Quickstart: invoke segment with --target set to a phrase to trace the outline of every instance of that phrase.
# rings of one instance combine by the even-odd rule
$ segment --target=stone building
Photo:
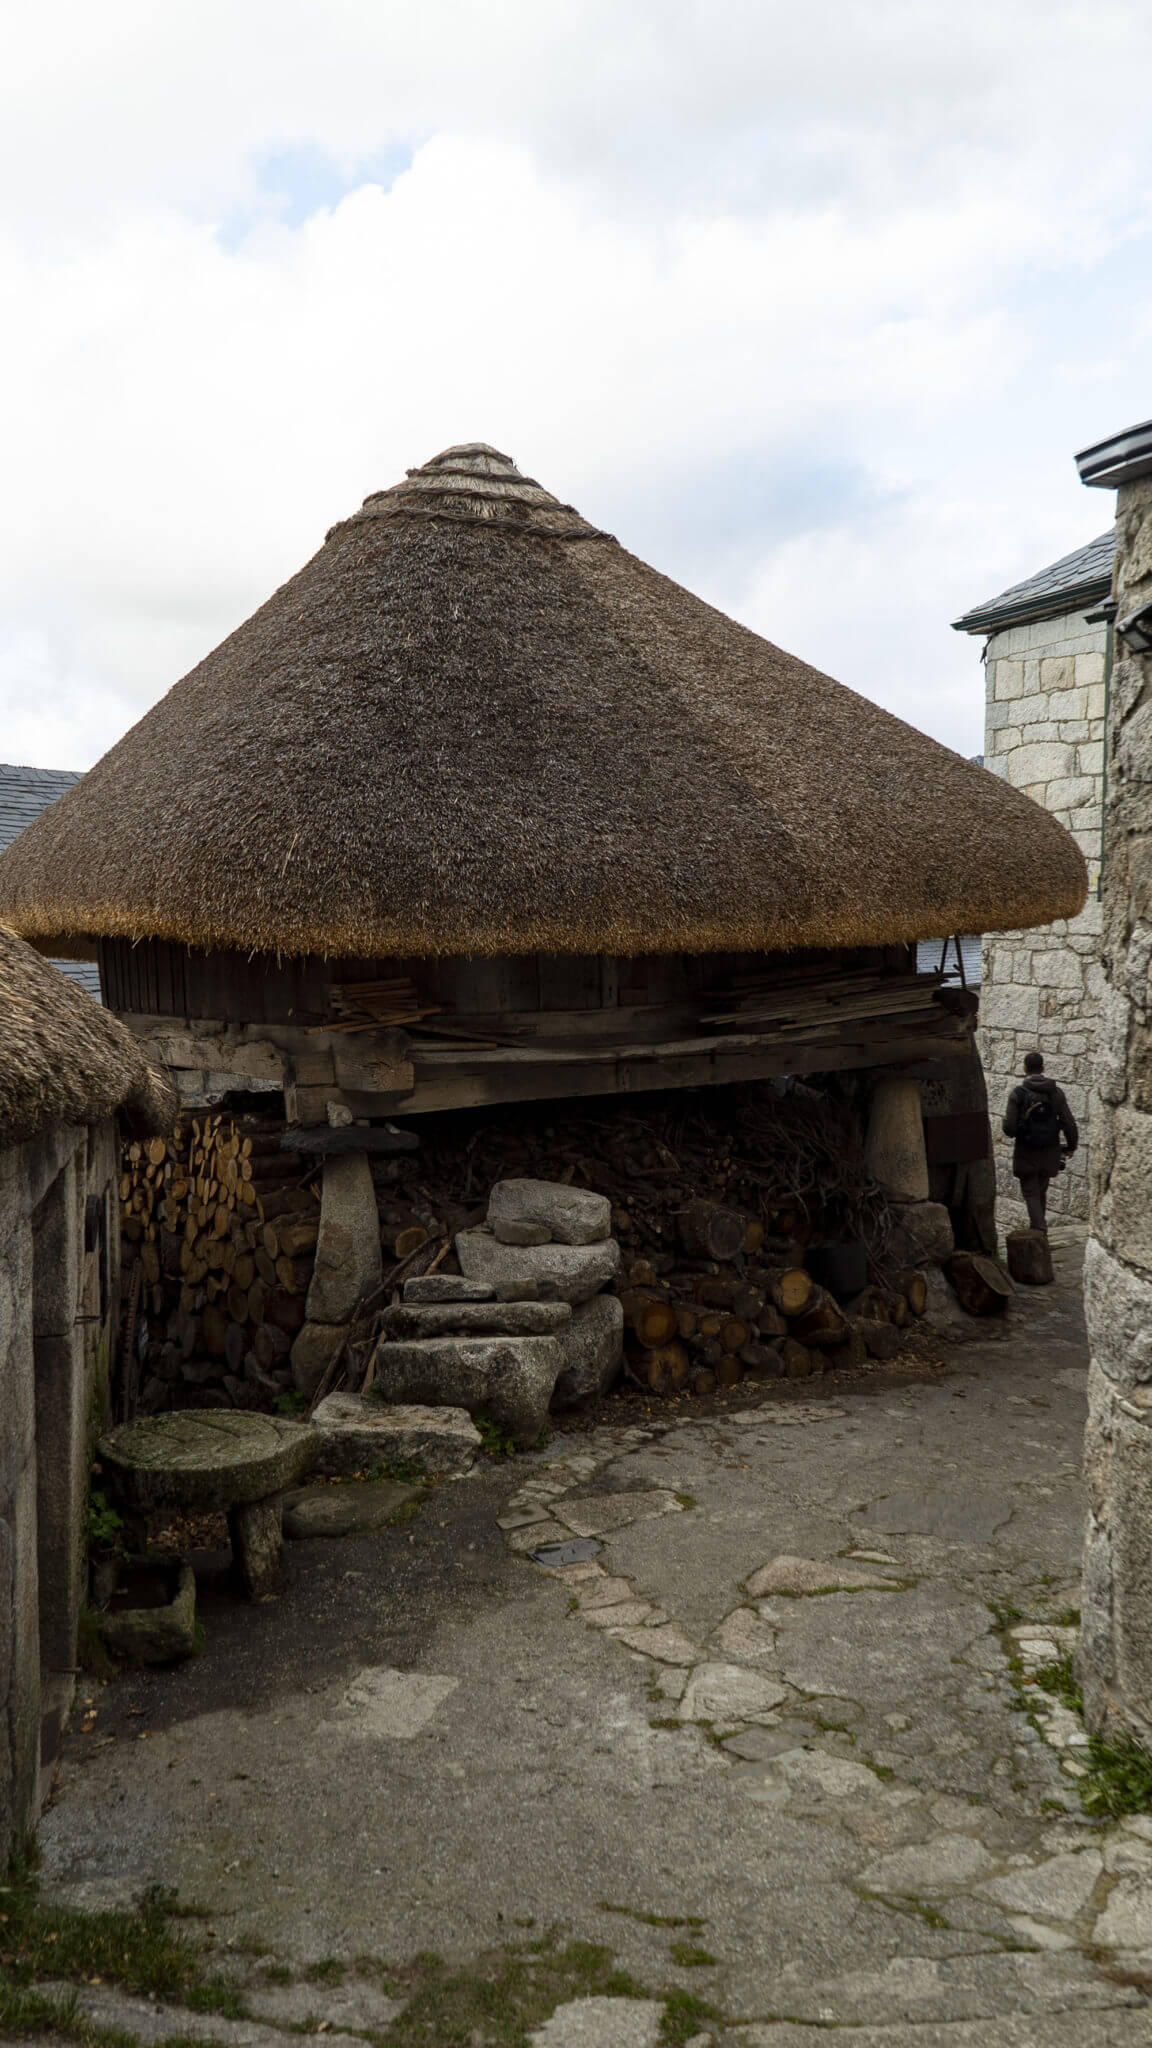
[[[1086,1306],[1091,1357],[1086,1465],[1088,1507],[1079,1668],[1089,1726],[1107,1736],[1130,1735],[1152,1749],[1152,1175],[1152,640],[1152,421],[1078,456],[1083,482],[1118,490],[1115,583],[1115,659],[1110,680],[1106,738],[1106,782],[1101,957],[1091,1219],[1085,1266]]]
[[[94,1435],[101,1423],[119,1316],[119,1117],[138,1132],[161,1129],[175,1108],[174,1092],[159,1080],[130,1033],[14,934],[0,925],[0,1686],[0,1865],[21,1845],[39,1810],[42,1778],[50,1773],[74,1681],[78,1622],[86,1590],[88,1476]]]
[[[956,620],[956,629],[986,637],[985,766],[1050,810],[1075,835],[1089,868],[1090,894],[1079,914],[1027,930],[997,931],[985,936],[979,1041],[994,1115],[1020,1077],[1024,1053],[1035,1047],[1044,1053],[1047,1069],[1060,1083],[1081,1126],[1082,1146],[1050,1191],[1049,1212],[1056,1219],[1088,1219],[1091,1055],[1102,984],[1100,963],[1101,905],[1099,899],[1104,771],[1103,740],[1110,644],[1107,604],[1111,590],[1114,535],[1109,532]],[[1011,1225],[1026,1216],[1011,1169],[1011,1146],[996,1145],[1000,1217]]]

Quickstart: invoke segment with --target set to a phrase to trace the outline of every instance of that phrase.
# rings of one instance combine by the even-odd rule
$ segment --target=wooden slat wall
[[[529,955],[484,959],[333,960],[312,956],[283,960],[233,951],[199,952],[160,942],[115,940],[100,943],[101,986],[106,1005],[117,1012],[250,1023],[323,1023],[328,1017],[330,984],[406,976],[429,1001],[472,1017],[541,1011],[616,1010],[622,997],[633,1007],[638,997],[652,1005],[670,1004],[729,989],[737,975],[771,975],[773,956],[758,954],[675,955],[634,958]],[[806,963],[817,980],[823,967],[905,965],[906,948],[867,952],[775,956],[791,971]]]

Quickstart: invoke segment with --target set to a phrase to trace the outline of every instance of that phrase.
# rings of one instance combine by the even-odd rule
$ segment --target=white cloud
[[[0,91],[0,277],[12,316],[0,328],[0,421],[6,458],[0,513],[0,755],[83,766],[318,545],[329,522],[452,439],[485,437],[681,580],[968,752],[979,744],[981,678],[975,646],[948,631],[956,612],[1103,528],[1111,505],[1078,490],[1071,448],[1148,410],[1142,353],[1152,294],[1124,283],[1126,266],[1147,273],[1149,167],[1140,123],[1085,119],[1152,56],[1152,19],[1142,7],[978,3],[965,14],[922,0],[882,0],[866,11],[823,0],[802,11],[761,0],[454,0],[206,3],[193,12],[114,1],[104,9],[58,4],[21,17]],[[1102,334],[1083,313],[1105,271],[1125,316]],[[347,192],[308,211],[311,190]],[[387,190],[365,167],[387,161]]]

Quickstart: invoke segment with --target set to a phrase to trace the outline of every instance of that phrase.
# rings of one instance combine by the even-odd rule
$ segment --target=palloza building
[[[487,445],[451,447],[333,528],[318,553],[0,855],[0,913],[42,949],[97,952],[104,998],[188,1086],[210,1074],[285,1086],[290,1118],[320,1122],[334,1099],[362,1115],[888,1063],[970,1046],[972,1020],[914,971],[913,941],[945,931],[1025,927],[1076,914],[1085,897],[1085,862],[1071,835],[1027,797],[716,610],[639,560]]]

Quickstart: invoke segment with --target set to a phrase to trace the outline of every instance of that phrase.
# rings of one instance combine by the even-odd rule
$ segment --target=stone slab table
[[[128,1505],[146,1514],[164,1509],[193,1513],[227,1513],[235,1571],[247,1598],[259,1599],[275,1580],[282,1552],[280,1493],[312,1468],[318,1453],[317,1434],[307,1425],[251,1411],[189,1410],[141,1417],[114,1430],[99,1441],[96,1454],[114,1477],[116,1489]]]

